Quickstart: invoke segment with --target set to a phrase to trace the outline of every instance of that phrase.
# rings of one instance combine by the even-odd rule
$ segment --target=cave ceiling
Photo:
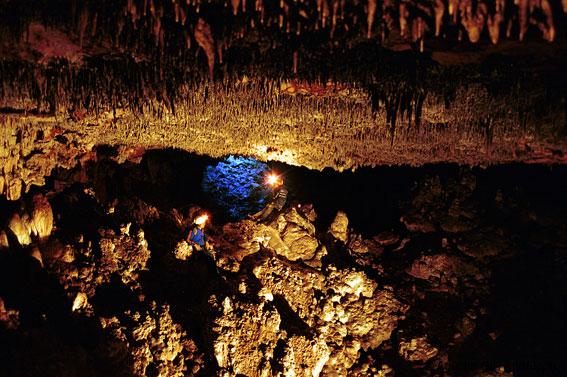
[[[407,164],[414,166],[443,162],[485,166],[510,162],[567,163],[567,45],[566,40],[567,0],[481,0],[383,0],[229,0],[133,0],[115,1],[41,0],[1,0],[0,5],[0,106],[3,172],[0,188],[6,192],[14,165],[44,166],[34,156],[57,155],[57,159],[80,161],[93,154],[98,145],[113,145],[135,154],[147,149],[176,148],[216,158],[239,155],[321,170],[329,167],[341,171],[366,166]],[[62,145],[76,152],[52,152],[54,145]],[[7,161],[16,154],[24,161]]]

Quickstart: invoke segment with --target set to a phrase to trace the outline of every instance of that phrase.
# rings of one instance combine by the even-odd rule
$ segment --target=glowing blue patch
[[[249,214],[255,213],[263,207],[264,203],[264,199],[270,195],[269,189],[263,184],[265,176],[269,170],[268,165],[251,158],[230,156],[214,166],[208,166],[205,170],[202,185],[204,191],[211,195],[218,205],[226,210],[229,218],[233,221],[240,220],[244,218]]]

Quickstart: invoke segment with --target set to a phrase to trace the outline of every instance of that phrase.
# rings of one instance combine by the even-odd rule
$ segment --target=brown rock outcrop
[[[414,261],[407,273],[412,276],[419,279],[427,280],[438,289],[452,292],[456,292],[457,287],[459,283],[470,280],[476,283],[485,282],[487,277],[481,270],[481,269],[457,256],[442,253],[440,254],[424,255],[419,259]]]
[[[399,354],[407,360],[413,362],[425,362],[438,354],[438,349],[429,344],[426,337],[420,337],[418,338],[414,338],[409,341],[400,342],[398,349]]]

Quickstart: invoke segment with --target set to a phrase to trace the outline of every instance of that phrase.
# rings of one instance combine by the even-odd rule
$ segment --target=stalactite
[[[405,37],[408,25],[407,18],[409,16],[409,12],[406,7],[405,3],[401,2],[399,5],[399,14],[400,32],[400,36]]]
[[[370,39],[372,34],[372,28],[374,21],[374,20],[377,4],[376,0],[368,0],[367,21],[367,38]]]
[[[260,20],[261,24],[264,24],[265,18],[265,10],[263,4],[263,0],[256,0],[255,5],[255,11],[260,13]]]
[[[553,20],[552,10],[548,0],[540,0],[539,3],[541,9],[546,17],[546,22],[538,22],[538,26],[543,33],[545,39],[550,42],[554,41],[556,33]]]
[[[332,25],[330,33],[331,40],[333,37],[337,22],[337,19],[339,7],[339,0],[332,0]]]
[[[435,35],[437,38],[440,34],[441,27],[442,25],[442,21],[445,9],[445,6],[442,0],[435,0],[434,4],[435,26]]]
[[[77,26],[78,27],[79,41],[79,48],[83,49],[83,45],[84,35],[88,21],[88,10],[86,6],[83,6],[82,10],[79,15]]]
[[[231,4],[233,9],[233,15],[236,16],[238,12],[238,9],[240,4],[240,0],[231,0]],[[244,2],[245,2],[245,0],[241,0]]]
[[[518,7],[519,27],[519,40],[522,41],[527,30],[528,16],[528,6],[529,0],[515,0],[515,4],[516,2]]]
[[[469,39],[472,43],[476,43],[479,41],[481,33],[484,27],[487,10],[486,5],[482,3],[477,4],[476,10],[473,14],[473,9],[472,5],[471,0],[461,1],[460,5],[461,23],[467,32]]]
[[[326,28],[327,22],[328,17],[329,19],[330,11],[327,0],[322,0],[322,9],[321,16],[322,28]]]
[[[459,6],[459,0],[448,0],[448,11],[449,15],[453,16],[452,22],[455,23],[457,22],[457,13]]]

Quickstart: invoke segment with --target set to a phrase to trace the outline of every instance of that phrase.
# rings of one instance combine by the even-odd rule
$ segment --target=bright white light
[[[200,225],[205,223],[208,219],[208,215],[206,214],[199,217],[195,220],[195,224]]]
[[[273,185],[277,183],[278,179],[277,175],[273,174],[268,175],[267,178],[267,182],[269,185]]]

